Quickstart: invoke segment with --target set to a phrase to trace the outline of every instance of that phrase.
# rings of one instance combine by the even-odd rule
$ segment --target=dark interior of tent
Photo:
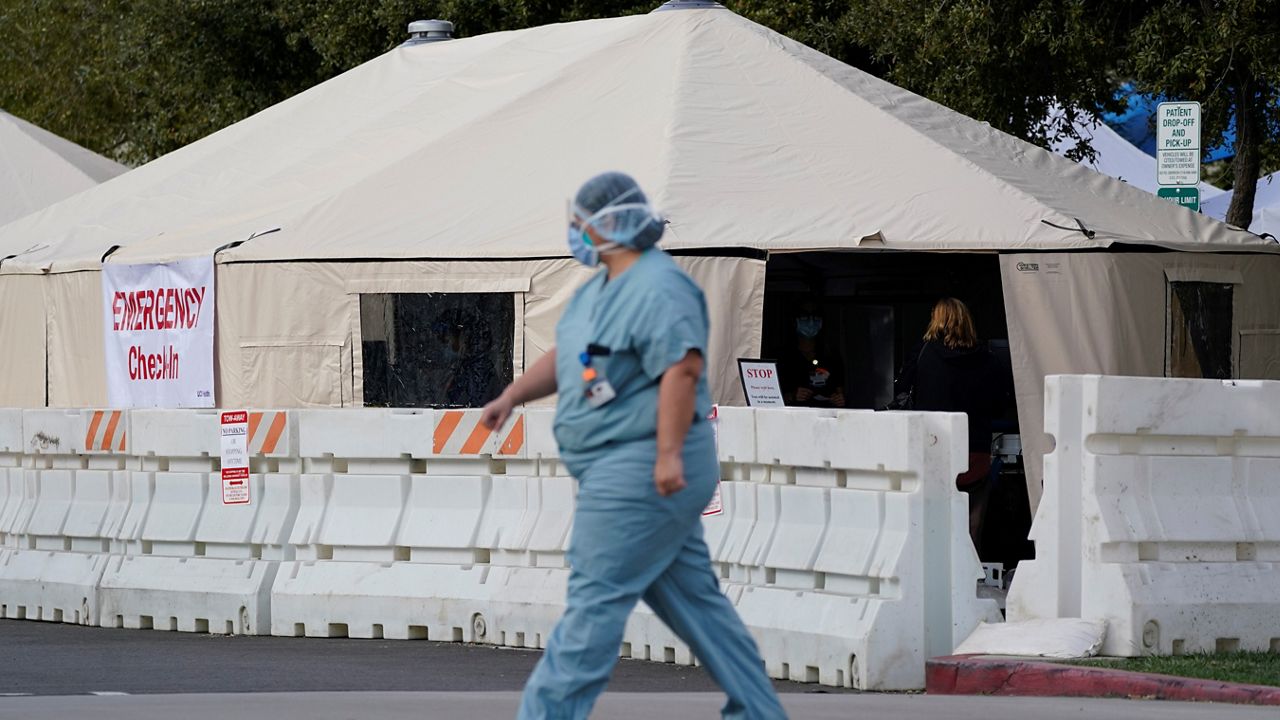
[[[991,388],[993,404],[998,408],[993,426],[993,485],[981,551],[983,561],[1004,563],[1007,568],[1032,555],[1032,545],[1026,540],[1030,522],[1025,476],[1017,439],[1019,430],[1014,398],[1007,326],[998,255],[989,253],[863,252],[807,252],[770,254],[767,263],[761,358],[783,362],[797,352],[797,319],[819,315],[822,328],[816,339],[819,352],[840,364],[846,408],[885,409],[895,398],[895,382],[906,361],[918,353],[936,301],[950,296],[961,300],[971,311],[980,343],[990,348],[999,380]]]

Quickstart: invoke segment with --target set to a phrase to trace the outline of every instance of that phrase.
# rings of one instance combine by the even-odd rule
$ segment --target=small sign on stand
[[[222,498],[224,505],[248,505],[250,501],[250,477],[248,447],[248,411],[229,411],[220,413]]]
[[[748,406],[753,407],[784,407],[785,403],[782,392],[776,362],[770,360],[738,358],[741,380]]]

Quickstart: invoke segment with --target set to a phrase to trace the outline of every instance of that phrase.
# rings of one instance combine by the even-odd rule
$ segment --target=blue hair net
[[[645,250],[657,243],[665,230],[665,221],[654,210],[636,181],[628,175],[618,172],[606,172],[590,179],[584,183],[575,196],[573,209],[579,223],[593,228],[598,235],[608,241],[639,250]]]

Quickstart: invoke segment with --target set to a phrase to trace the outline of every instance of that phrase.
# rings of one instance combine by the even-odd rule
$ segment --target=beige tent
[[[124,173],[128,168],[96,154],[10,114],[0,111],[0,225],[13,221]],[[28,406],[45,404],[45,318],[44,285],[31,276],[13,276],[0,279],[0,372],[0,404]],[[46,253],[50,249],[47,241],[38,236],[13,235],[0,248],[0,273],[5,265],[28,253]]]
[[[1240,372],[1280,373],[1268,328],[1280,327],[1280,253],[1257,237],[1179,208],[858,71],[723,9],[689,9],[551,26],[399,49],[98,188],[0,229],[0,253],[38,241],[48,246],[0,265],[0,292],[7,306],[48,321],[47,346],[30,333],[0,338],[0,354],[48,352],[49,405],[80,406],[105,402],[97,269],[106,262],[143,263],[215,254],[217,263],[217,398],[220,405],[360,405],[371,377],[362,348],[387,338],[372,296],[431,293],[504,293],[512,300],[512,368],[517,373],[552,345],[554,322],[572,290],[588,273],[567,257],[563,239],[566,198],[583,179],[603,169],[622,169],[636,175],[671,222],[665,247],[692,252],[680,260],[707,289],[716,326],[710,350],[714,391],[722,403],[741,400],[734,359],[760,351],[766,260],[775,253],[932,251],[1001,254],[1024,436],[1031,451],[1041,450],[1039,396],[1044,371],[1162,373],[1168,277],[1238,279],[1235,318],[1251,340],[1239,342]],[[0,376],[0,404],[30,404],[29,386],[45,379],[40,370],[9,359],[6,366],[24,370]],[[1107,253],[1120,245],[1147,248],[1141,253]],[[31,288],[44,288],[48,310],[42,310]]]
[[[0,225],[10,222],[125,172],[128,168],[57,136],[10,114],[0,111]]]

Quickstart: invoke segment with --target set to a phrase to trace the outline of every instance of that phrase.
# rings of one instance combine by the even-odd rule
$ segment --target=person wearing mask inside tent
[[[780,363],[779,373],[783,386],[785,404],[791,406],[830,408],[845,408],[843,360],[835,352],[825,352],[822,343],[823,320],[815,302],[807,301],[801,307],[800,313],[795,322],[796,346]]]
[[[568,241],[572,255],[588,266],[606,266],[576,291],[557,326],[556,346],[484,408],[482,423],[491,428],[501,427],[516,405],[559,392],[554,428],[562,457],[579,484],[568,557],[571,568],[565,612],[548,639],[547,650],[526,684],[519,714],[522,719],[587,717],[616,664],[627,618],[640,598],[687,643],[728,697],[722,715],[734,718],[785,718],[754,641],[719,587],[703,537],[701,515],[720,477],[713,430],[705,419],[712,408],[703,363],[708,341],[708,318],[704,294],[667,254],[654,246],[664,232],[664,221],[654,213],[636,182],[622,173],[606,173],[588,180],[577,193],[570,211]]]

